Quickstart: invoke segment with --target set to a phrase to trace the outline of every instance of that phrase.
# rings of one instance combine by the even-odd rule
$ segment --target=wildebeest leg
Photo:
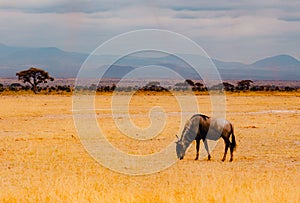
[[[230,154],[231,156],[229,161],[232,162],[233,160],[233,155],[234,147],[231,143],[230,146]]]
[[[204,142],[204,143],[206,151],[207,151],[208,155],[208,160],[212,159],[211,158],[211,155],[210,154],[208,145],[207,140],[206,138]]]
[[[232,162],[233,160],[233,151],[231,147],[230,146],[230,150],[231,156],[229,161]]]
[[[224,155],[222,159],[222,161],[225,161],[228,149],[230,145],[230,142],[228,138],[224,138],[225,146],[225,150]]]
[[[233,128],[231,124],[232,134],[231,133],[232,137],[232,141],[230,147],[230,151],[231,155],[230,162],[234,161],[233,160],[233,152],[236,146],[235,136],[233,132]]]
[[[196,139],[196,156],[195,160],[198,160],[199,155],[200,143],[200,139]]]

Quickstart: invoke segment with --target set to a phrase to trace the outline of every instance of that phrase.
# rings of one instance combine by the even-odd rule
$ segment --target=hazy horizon
[[[264,57],[259,57],[255,59],[252,61],[250,61],[247,63],[237,60],[229,60],[217,58],[213,58],[209,56],[208,57],[214,60],[216,60],[224,62],[229,62],[227,63],[233,62],[242,63],[246,65],[249,65],[263,59],[269,58],[277,56],[290,56],[294,58],[299,61],[300,61],[300,56],[299,58],[293,55],[285,53],[279,53],[275,55],[268,55]],[[49,46],[41,46],[43,47],[35,46],[23,46],[13,45],[2,43],[0,40],[0,45],[7,46],[7,47],[24,48],[31,48],[35,49],[44,48],[51,48],[58,49],[61,51],[65,52],[83,54],[90,55],[91,53],[86,52],[82,52],[70,51],[63,49],[59,47]],[[142,55],[140,56],[141,58],[143,57],[154,58],[158,56],[148,56]],[[117,55],[112,55],[107,54],[101,56],[108,57],[114,57]],[[173,55],[177,56],[178,52]],[[135,56],[135,57],[139,57],[136,53]],[[183,53],[179,53],[184,55],[186,55]],[[186,54],[189,55],[193,55],[191,54]],[[166,55],[167,57],[167,54]]]

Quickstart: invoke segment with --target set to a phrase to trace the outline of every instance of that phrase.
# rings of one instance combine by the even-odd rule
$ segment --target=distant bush
[[[224,90],[227,91],[234,91],[234,85],[231,84],[227,82],[223,82]]]
[[[251,84],[254,82],[251,80],[241,80],[243,81],[239,81],[237,84],[236,89],[239,90],[249,90],[251,86]]]
[[[4,91],[4,87],[3,84],[0,83],[0,92],[3,92]]]
[[[23,86],[19,83],[11,83],[13,84],[9,85],[9,90],[14,91],[18,91],[23,89]]]
[[[288,87],[288,86],[284,88],[286,92],[287,91],[295,91],[296,89],[292,87]]]
[[[264,89],[264,86],[253,86],[249,89],[252,91],[264,91],[265,87]]]

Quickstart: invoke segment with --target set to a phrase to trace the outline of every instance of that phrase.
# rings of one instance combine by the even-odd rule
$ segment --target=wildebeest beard
[[[199,129],[199,119],[197,119],[197,117],[192,118],[186,122],[181,138],[176,142],[176,150],[177,156],[179,159],[183,159],[184,156],[187,149],[193,140],[195,140],[197,133]]]

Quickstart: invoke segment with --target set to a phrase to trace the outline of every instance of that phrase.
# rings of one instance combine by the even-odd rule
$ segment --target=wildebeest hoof
[[[223,163],[225,160],[225,158],[223,158],[222,161]]]
[[[196,157],[195,160],[198,160],[198,157]]]
[[[234,160],[232,158],[228,161],[232,162]]]

